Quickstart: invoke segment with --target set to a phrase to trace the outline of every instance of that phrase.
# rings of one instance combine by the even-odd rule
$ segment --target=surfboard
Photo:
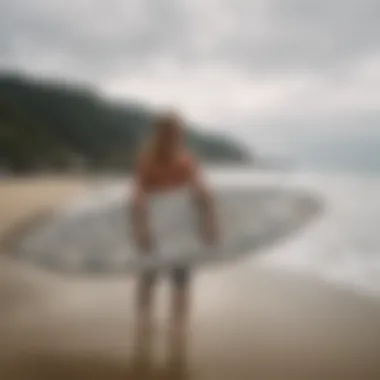
[[[219,243],[212,247],[206,246],[201,239],[195,206],[189,202],[183,193],[157,197],[151,209],[156,249],[148,256],[142,256],[136,248],[131,231],[130,200],[128,194],[121,188],[116,192],[106,188],[98,195],[97,202],[89,202],[90,197],[58,211],[47,222],[30,227],[12,246],[12,257],[40,267],[60,272],[98,274],[114,274],[137,270],[156,269],[163,270],[178,266],[194,266],[233,260],[245,254],[254,253],[291,235],[306,225],[317,215],[321,208],[321,204],[315,196],[306,192],[269,186],[230,187],[222,186],[213,189],[221,233]]]

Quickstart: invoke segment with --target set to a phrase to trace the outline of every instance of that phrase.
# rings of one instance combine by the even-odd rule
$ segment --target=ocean
[[[220,170],[215,176],[238,184],[251,183],[274,183],[279,187],[289,187],[299,189],[305,189],[321,200],[323,205],[323,211],[314,222],[281,243],[264,251],[260,257],[260,261],[266,265],[275,266],[284,270],[311,274],[367,294],[380,295],[380,175],[373,171],[364,172],[340,171],[335,170],[320,172],[303,171],[295,172],[262,172],[254,170]],[[252,256],[252,264],[257,263],[257,258]]]

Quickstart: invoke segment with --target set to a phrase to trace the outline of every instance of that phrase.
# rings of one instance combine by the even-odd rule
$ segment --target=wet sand
[[[194,279],[187,335],[177,336],[170,321],[170,289],[164,279],[158,289],[155,314],[151,316],[152,328],[140,336],[136,335],[136,315],[133,278],[101,280],[54,275],[12,262],[7,257],[0,257],[0,379],[108,379],[243,379],[380,379],[380,305],[378,300],[357,295],[348,290],[339,289],[316,279],[277,272],[248,257],[238,262],[221,267],[199,270]],[[2,209],[7,207],[0,220],[2,232],[7,230],[27,217],[61,204],[84,190],[87,184],[66,180],[65,184],[27,183],[14,187],[0,186],[0,200]]]

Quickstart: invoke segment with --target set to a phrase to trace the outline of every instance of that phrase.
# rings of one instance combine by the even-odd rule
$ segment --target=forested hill
[[[153,116],[152,112],[140,105],[111,102],[100,96],[92,89],[48,81],[38,81],[16,75],[0,74],[0,165],[16,172],[30,172],[44,170],[72,170],[80,168],[84,170],[102,170],[129,169],[142,138],[149,133]],[[214,135],[205,135],[191,128],[188,132],[188,144],[202,159],[220,162],[248,162],[252,159],[249,153],[238,144],[226,137]]]

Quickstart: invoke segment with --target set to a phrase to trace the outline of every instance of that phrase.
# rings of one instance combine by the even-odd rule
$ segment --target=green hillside
[[[149,133],[154,115],[148,108],[137,104],[125,104],[108,101],[91,89],[49,81],[32,80],[18,75],[0,74],[0,165],[8,168],[14,172],[28,172],[52,170],[57,171],[68,171],[80,168],[87,170],[124,170],[130,168],[142,138]],[[203,160],[223,162],[247,162],[251,160],[250,155],[238,144],[223,136],[205,135],[191,128],[188,132],[188,144]]]

